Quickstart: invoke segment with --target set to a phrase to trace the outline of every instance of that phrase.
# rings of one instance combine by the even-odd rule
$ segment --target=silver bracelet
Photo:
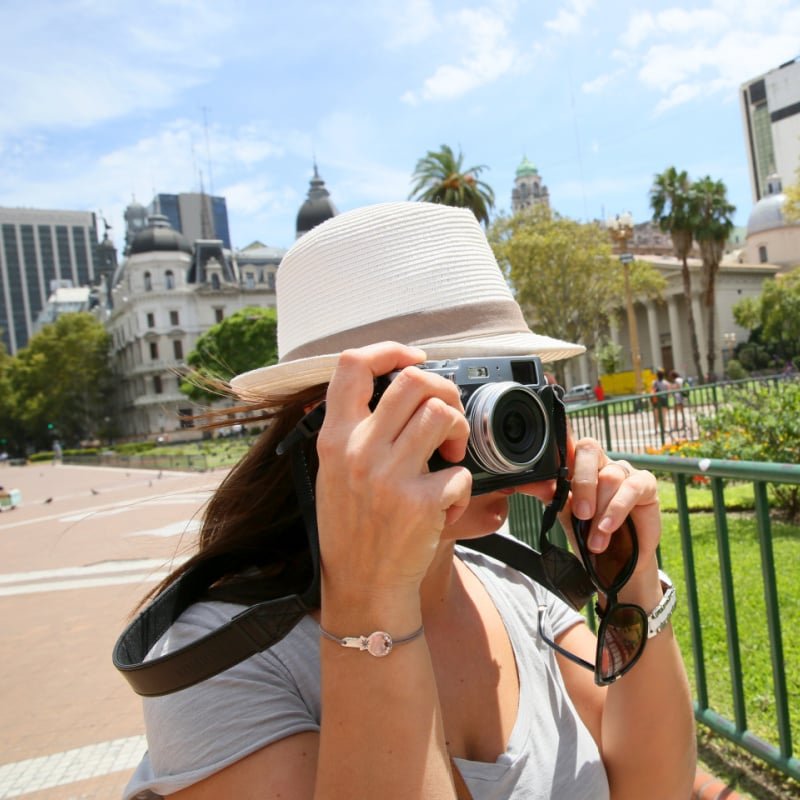
[[[424,625],[411,634],[401,638],[394,638],[388,633],[384,631],[375,631],[368,635],[339,638],[324,630],[320,624],[319,629],[322,636],[344,647],[357,649],[366,652],[375,657],[385,657],[391,652],[394,646],[410,642],[420,637],[424,631]]]
[[[652,638],[660,633],[666,626],[669,622],[675,608],[677,599],[675,588],[668,576],[663,571],[659,570],[659,577],[664,594],[661,600],[648,616],[648,638]]]

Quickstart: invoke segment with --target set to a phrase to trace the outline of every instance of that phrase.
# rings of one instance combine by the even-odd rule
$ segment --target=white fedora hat
[[[482,229],[470,210],[423,202],[399,202],[369,206],[334,216],[301,237],[283,257],[277,273],[278,363],[246,372],[231,380],[232,389],[244,400],[285,394],[329,381],[342,350],[388,340],[423,348],[429,360],[476,356],[537,355],[546,363],[584,353],[585,347],[537,334],[529,329],[495,259]]]

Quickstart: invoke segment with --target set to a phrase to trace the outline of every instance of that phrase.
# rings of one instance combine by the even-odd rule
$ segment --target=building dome
[[[749,217],[747,227],[747,237],[765,231],[788,226],[783,214],[783,207],[787,196],[783,193],[780,179],[777,174],[772,174],[767,179],[767,192],[754,206]]]
[[[516,170],[516,178],[535,176],[533,175],[538,175],[538,171],[534,164],[525,156],[519,165]]]
[[[296,234],[298,238],[312,229],[319,224],[338,214],[323,180],[320,177],[315,163],[314,168],[314,175],[311,180],[307,198],[298,212],[296,224]]]
[[[162,215],[149,215],[147,222],[147,227],[135,235],[130,245],[129,254],[131,255],[156,251],[174,251],[192,254],[192,246],[188,239],[171,227],[167,218]]]

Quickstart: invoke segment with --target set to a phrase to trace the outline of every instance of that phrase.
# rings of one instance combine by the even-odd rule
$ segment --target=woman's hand
[[[317,443],[320,463],[316,487],[324,591],[357,603],[362,597],[385,598],[398,592],[418,595],[419,586],[436,552],[442,530],[462,514],[471,496],[471,473],[461,466],[429,473],[427,462],[438,448],[447,459],[457,462],[464,458],[469,431],[456,385],[439,376],[413,367],[426,359],[423,351],[393,343],[382,343],[342,353],[326,396],[326,416]],[[369,406],[374,392],[374,378],[398,370],[404,371],[389,384],[373,413]]]
[[[649,471],[635,469],[626,461],[611,461],[597,440],[584,438],[574,443],[568,437],[568,459],[571,477],[571,496],[564,513],[573,513],[578,519],[592,520],[587,543],[591,551],[599,554],[607,548],[614,531],[620,528],[626,517],[630,515],[636,528],[639,545],[639,566],[643,568],[652,563],[661,535],[661,522],[656,478]]]

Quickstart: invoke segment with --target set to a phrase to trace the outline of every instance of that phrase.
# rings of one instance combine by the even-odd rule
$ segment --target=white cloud
[[[564,36],[577,34],[581,30],[582,21],[586,14],[593,4],[594,0],[570,0],[565,7],[560,9],[555,18],[549,20],[544,23],[545,27],[556,33]]]
[[[506,22],[507,11],[501,11],[485,8],[461,10],[445,20],[444,25],[452,30],[452,38],[459,43],[459,49],[463,54],[457,64],[445,64],[438,67],[431,76],[424,80],[422,88],[416,91],[410,90],[403,94],[402,101],[415,106],[420,100],[430,101],[455,99],[478,87],[491,83],[512,70],[517,53],[508,33]]]
[[[210,2],[195,2],[183,9],[185,3],[163,0],[154,8],[106,6],[86,0],[61,0],[57,2],[38,2],[35,14],[7,14],[0,32],[0,48],[4,55],[0,69],[0,79],[5,87],[0,99],[0,135],[21,135],[36,129],[81,128],[141,111],[168,107],[182,92],[205,81],[228,50],[220,46],[222,36],[235,22],[234,10],[219,10]]]
[[[406,3],[390,2],[387,7],[387,25],[389,33],[386,43],[387,47],[396,48],[418,44],[428,39],[441,28],[436,16],[431,0],[406,0]]]
[[[800,8],[792,8],[783,0],[713,0],[706,7],[687,9],[671,7],[656,13],[645,11],[632,14],[620,39],[622,47],[612,53],[615,60],[627,63],[644,86],[660,94],[655,105],[655,113],[660,114],[681,105],[720,93],[734,97],[737,89],[747,79],[774,68],[782,61],[795,55],[800,34]],[[601,85],[599,80],[585,85],[585,92]]]

